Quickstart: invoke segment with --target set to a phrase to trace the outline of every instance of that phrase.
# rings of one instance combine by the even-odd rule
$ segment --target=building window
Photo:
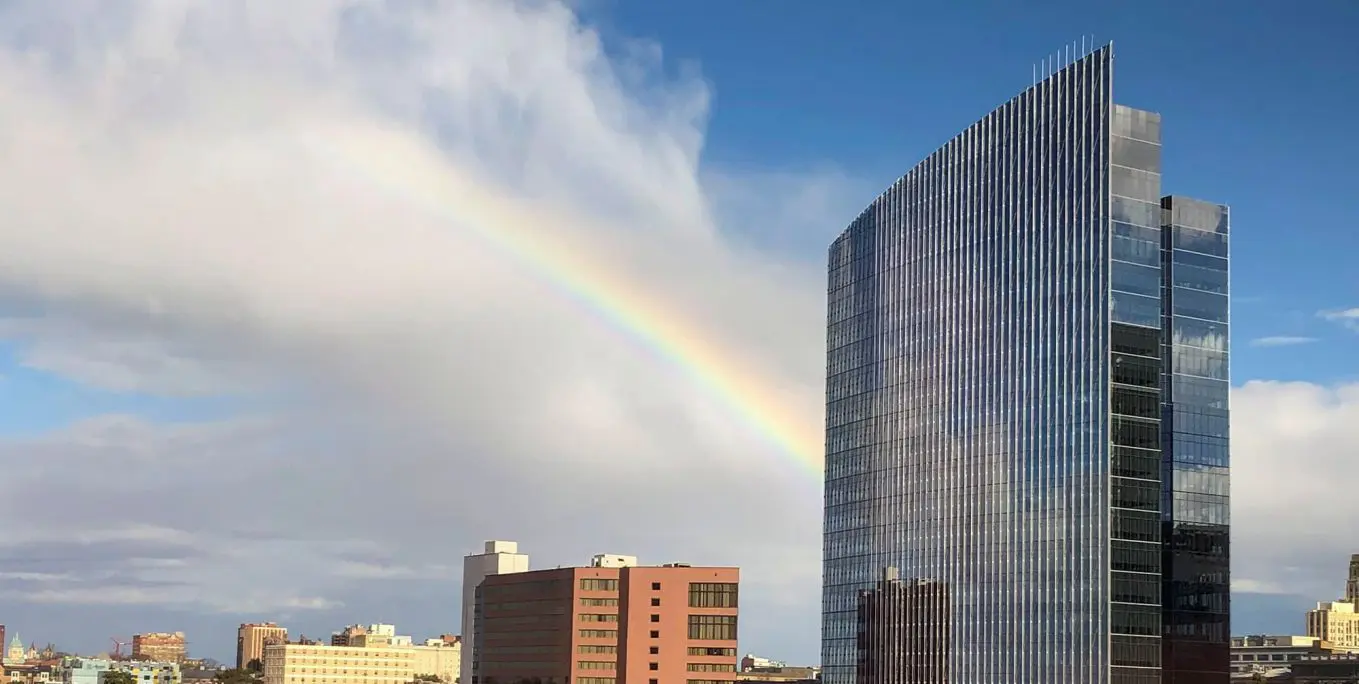
[[[655,607],[659,607],[661,604],[661,599],[659,598],[651,598],[651,606]]]
[[[575,681],[578,684],[616,684],[616,677],[577,677]]]
[[[653,646],[649,648],[649,653],[653,655],[655,655],[659,653],[659,647],[655,646]]]
[[[654,671],[660,670],[659,669],[659,664],[655,662],[651,662],[650,664],[649,662],[649,670]]]
[[[599,654],[606,653],[610,654],[617,653],[617,645],[598,645],[584,644],[578,646],[578,653],[585,654]]]
[[[613,579],[584,578],[580,580],[579,586],[582,591],[609,591],[614,592],[618,591],[618,579]]]
[[[687,663],[687,670],[693,672],[735,672],[735,665],[727,663]]]
[[[619,598],[580,598],[580,605],[585,606],[590,606],[594,607],[601,606],[619,606]]]
[[[736,657],[736,648],[693,647],[688,647],[688,656],[723,657]]]
[[[657,630],[651,630],[650,633],[650,638],[656,639],[655,638],[660,638],[660,632]]]
[[[618,635],[618,630],[605,630],[583,629],[579,631],[579,637],[584,638],[616,639]]]
[[[720,607],[724,608],[737,607],[738,584],[734,583],[689,583],[689,607]]]
[[[714,640],[733,641],[737,640],[737,617],[726,615],[688,615],[688,637],[692,640]]]
[[[658,614],[651,614],[650,617],[650,621],[654,623],[660,621],[660,615]]]
[[[613,661],[578,661],[577,665],[577,669],[584,670],[617,670],[617,663]]]
[[[614,623],[618,622],[618,614],[580,614],[578,618],[580,622],[607,622]]]
[[[659,582],[653,582],[651,585],[651,589],[654,591],[658,591],[661,590],[661,583]]]

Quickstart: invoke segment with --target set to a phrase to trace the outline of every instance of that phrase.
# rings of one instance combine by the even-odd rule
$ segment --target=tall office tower
[[[885,190],[830,246],[828,263],[828,356],[822,676],[826,684],[851,684],[864,667],[878,684],[1225,684],[1229,677],[1228,533],[1227,208],[1161,193],[1159,115],[1113,104],[1111,45],[1070,61],[958,135]]]
[[[529,556],[518,552],[518,546],[515,541],[485,541],[483,554],[470,554],[464,557],[462,601],[462,633],[463,645],[460,656],[460,672],[465,684],[469,681],[477,651],[477,642],[474,628],[477,605],[477,589],[487,577],[504,574],[527,572],[529,568]]]

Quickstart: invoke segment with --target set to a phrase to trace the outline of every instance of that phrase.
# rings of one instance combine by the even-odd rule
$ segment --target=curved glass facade
[[[1169,543],[1187,514],[1196,525],[1219,524],[1223,581],[1226,555],[1225,432],[1220,462],[1180,464],[1170,448],[1186,421],[1172,403],[1189,383],[1216,398],[1226,387],[1178,377],[1186,366],[1225,373],[1225,258],[1219,280],[1202,258],[1172,256],[1171,199],[1160,200],[1160,118],[1112,103],[1112,49],[1107,45],[1071,63],[972,125],[897,181],[860,215],[829,249],[827,418],[822,664],[825,684],[1147,684],[1173,680],[1163,630],[1171,625],[1169,595],[1203,589],[1175,584]],[[1220,350],[1176,345],[1200,321],[1183,307],[1221,307]],[[1215,683],[1216,655],[1193,645],[1196,682]],[[1225,398],[1219,408],[1194,407],[1226,422]],[[1198,605],[1182,610],[1201,628]]]

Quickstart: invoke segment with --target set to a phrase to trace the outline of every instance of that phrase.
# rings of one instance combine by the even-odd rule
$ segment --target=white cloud
[[[1359,517],[1359,498],[1354,495],[1353,483],[1359,475],[1359,462],[1353,456],[1353,446],[1359,443],[1359,384],[1326,388],[1311,383],[1255,382],[1248,383],[1233,392],[1232,417],[1233,561],[1234,585],[1252,593],[1293,593],[1312,601],[1329,600],[1343,593],[1349,555],[1359,549],[1335,534],[1336,524]]]
[[[805,624],[790,626],[802,648],[815,648],[820,488],[809,465],[769,444],[773,432],[816,458],[821,420],[822,300],[820,249],[809,262],[763,255],[747,229],[782,207],[800,206],[801,225],[828,239],[847,218],[816,182],[774,184],[761,202],[714,205],[699,160],[709,89],[697,76],[660,77],[658,48],[640,45],[611,62],[597,37],[559,3],[483,0],[414,4],[377,1],[52,3],[35,0],[0,6],[0,300],[5,304],[0,334],[22,343],[21,362],[108,389],[177,396],[235,393],[262,419],[159,426],[126,417],[101,417],[50,436],[4,444],[3,459],[23,489],[0,503],[11,519],[42,504],[47,486],[61,482],[64,503],[33,519],[32,533],[60,538],[103,525],[174,527],[195,539],[182,558],[122,550],[117,539],[97,548],[129,562],[104,595],[123,603],[185,603],[211,610],[329,606],[363,585],[353,575],[455,567],[484,537],[516,537],[544,565],[578,562],[605,548],[665,559],[744,565],[755,627],[761,593],[805,595]],[[22,594],[32,601],[82,600],[98,593],[82,586],[56,586]],[[734,240],[726,222],[741,222],[746,232]]]
[[[1359,331],[1359,307],[1340,310],[1325,310],[1318,313],[1321,318],[1329,321],[1338,323],[1348,328]]]
[[[1312,337],[1292,336],[1271,336],[1267,337],[1257,338],[1250,341],[1251,346],[1262,347],[1271,347],[1294,346],[1312,343],[1318,341],[1317,339]]]

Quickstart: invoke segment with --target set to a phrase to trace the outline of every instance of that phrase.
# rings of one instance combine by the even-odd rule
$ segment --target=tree
[[[413,682],[418,683],[424,682],[439,683],[443,681],[442,678],[434,674],[419,674],[414,677]]]
[[[214,680],[219,684],[256,684],[259,680],[258,675],[248,669],[239,669],[234,668],[220,671],[214,676]]]
[[[139,684],[132,673],[122,670],[110,670],[105,672],[102,680],[102,684]]]
[[[246,669],[254,673],[260,673],[263,669],[263,664],[261,660],[257,658],[249,661],[246,666]]]

